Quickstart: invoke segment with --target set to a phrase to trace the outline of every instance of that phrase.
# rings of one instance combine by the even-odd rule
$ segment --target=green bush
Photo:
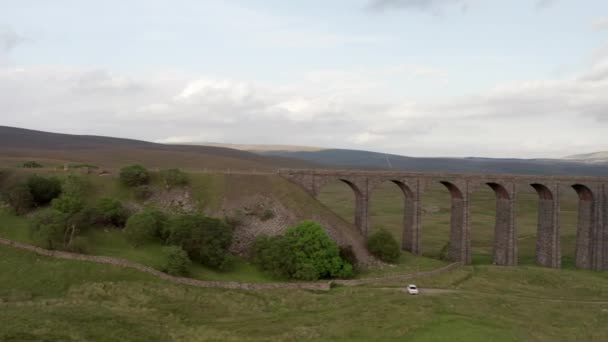
[[[368,251],[380,259],[387,262],[396,262],[399,258],[401,253],[400,249],[399,244],[392,234],[383,228],[379,229],[370,236],[367,242]]]
[[[27,161],[22,164],[23,169],[24,168],[42,168],[43,166],[43,165],[35,161]]]
[[[17,215],[22,215],[26,213],[34,207],[34,200],[29,188],[26,183],[19,183],[10,188],[5,196],[5,200]]]
[[[275,236],[271,237],[263,235],[257,237],[254,242],[252,250],[253,254],[253,262],[263,270],[279,278],[291,278],[295,272],[296,266],[295,254],[292,250],[288,240],[283,236]]]
[[[27,185],[31,194],[33,198],[34,203],[39,206],[48,204],[52,200],[60,195],[62,190],[61,186],[61,182],[58,178],[54,177],[50,177],[48,178],[36,175],[35,175],[28,178]]]
[[[110,198],[103,198],[98,201],[96,208],[96,215],[97,213],[96,223],[102,225],[112,225],[116,227],[122,227],[124,226],[129,215],[127,210],[125,209],[120,201]]]
[[[164,228],[166,217],[162,212],[152,209],[147,209],[132,216],[127,220],[125,228],[125,234],[127,239],[132,245],[136,247],[145,243],[161,239],[160,238],[161,232]]]
[[[35,243],[41,247],[49,249],[62,249],[65,245],[66,215],[56,210],[50,209],[45,209],[34,216],[30,223],[30,236]]]
[[[166,263],[162,270],[162,271],[175,276],[184,276],[188,274],[188,268],[191,263],[191,261],[188,256],[188,253],[179,246],[166,246],[163,250],[166,256]]]
[[[289,228],[284,236],[268,237],[259,237],[254,244],[254,262],[264,270],[274,274],[302,280],[316,280],[320,278],[329,278],[334,277],[345,278],[353,275],[352,265],[341,258],[338,246],[318,223],[311,221],[304,221],[293,227]]]
[[[52,208],[63,213],[68,214],[74,214],[84,209],[85,204],[82,198],[77,196],[64,194],[59,197],[52,200],[51,203]]]
[[[82,197],[86,194],[89,185],[83,178],[73,175],[69,175],[64,181],[62,185],[62,194],[73,196]]]
[[[184,186],[188,184],[188,178],[187,174],[178,169],[166,169],[160,171],[160,176],[167,189],[170,189],[177,186]]]
[[[150,177],[149,173],[146,168],[140,165],[131,165],[122,168],[119,177],[122,183],[127,186],[132,187],[141,185],[148,184]]]
[[[203,215],[179,215],[169,219],[164,235],[168,244],[181,246],[188,254],[192,260],[217,269],[223,269],[226,265],[228,253],[228,249],[232,241],[232,229],[225,223],[218,219],[207,217]]]

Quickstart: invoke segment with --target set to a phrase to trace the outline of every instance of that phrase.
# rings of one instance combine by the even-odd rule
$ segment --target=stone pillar
[[[536,261],[538,265],[546,267],[557,268],[561,268],[561,252],[559,234],[560,227],[559,224],[559,213],[560,209],[559,198],[559,184],[553,184],[550,188],[541,184],[531,184],[537,192],[539,196],[538,213],[536,251]]]
[[[408,251],[415,255],[421,255],[420,236],[421,210],[420,209],[420,181],[417,179],[411,188],[402,188],[407,186],[404,184],[399,186],[404,190],[404,212],[403,225],[402,250]]]
[[[591,189],[584,185],[577,184],[572,186],[577,193],[579,198],[578,207],[578,220],[576,238],[575,263],[577,268],[590,269],[597,269],[599,266],[598,262],[601,262],[601,253],[598,253],[598,248],[602,244],[598,237],[599,230],[598,230],[596,213],[600,213],[596,209],[596,202],[595,197]]]
[[[487,183],[494,190],[496,197],[496,210],[495,229],[494,236],[495,240],[494,247],[494,258],[493,263],[497,265],[512,266],[517,265],[517,239],[515,223],[515,200],[516,194],[515,187],[513,183],[503,185],[496,183]]]
[[[469,219],[470,207],[470,195],[468,189],[468,182],[461,182],[462,190],[457,187],[454,183],[448,182],[441,182],[450,192],[452,198],[451,203],[450,245],[449,246],[448,256],[450,260],[467,264],[471,264],[471,252],[470,229]]]
[[[366,188],[359,191],[355,191],[356,200],[355,201],[355,226],[365,238],[368,236],[369,228],[369,194]]]

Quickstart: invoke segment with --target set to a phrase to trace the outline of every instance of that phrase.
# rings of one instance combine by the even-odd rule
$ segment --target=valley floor
[[[164,341],[169,340],[192,341],[221,340],[392,340],[435,341],[448,339],[452,341],[568,341],[573,340],[606,341],[608,333],[608,273],[567,270],[562,271],[530,267],[509,268],[490,266],[466,266],[443,275],[416,280],[421,288],[444,289],[438,293],[409,296],[402,291],[402,283],[387,283],[353,288],[337,287],[328,292],[315,292],[299,290],[250,291],[203,289],[169,283],[135,271],[83,262],[58,260],[0,246],[0,341],[49,340],[98,341]]]

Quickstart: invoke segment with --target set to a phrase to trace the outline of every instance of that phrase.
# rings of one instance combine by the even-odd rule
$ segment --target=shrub
[[[263,270],[279,278],[290,278],[295,272],[295,255],[290,248],[289,241],[283,236],[278,236],[270,237],[263,235],[257,237],[254,242],[252,250],[253,254],[253,261]]]
[[[122,168],[120,172],[120,179],[123,184],[132,187],[147,184],[150,178],[149,172],[143,166],[139,165],[131,165]]]
[[[396,262],[399,258],[401,253],[400,249],[399,244],[392,234],[383,228],[379,229],[370,236],[367,242],[367,246],[370,252],[377,257],[382,260],[388,262]]]
[[[120,201],[110,198],[103,198],[99,200],[96,209],[97,218],[96,220],[98,224],[107,225],[112,225],[118,227],[123,227],[125,223],[129,216],[127,210],[125,209]]]
[[[293,227],[289,228],[284,236],[270,237],[259,237],[254,244],[254,260],[261,268],[274,274],[302,280],[315,280],[320,278],[339,277],[350,277],[353,273],[352,265],[341,258],[337,244],[332,240],[318,223],[311,221],[304,221]]]
[[[57,197],[61,194],[61,183],[59,179],[55,177],[50,177],[48,178],[40,176],[35,175],[28,178],[27,183],[29,190],[32,195],[34,203],[39,206],[48,204],[52,200]]]
[[[147,209],[132,216],[126,221],[125,232],[127,240],[134,246],[136,247],[144,243],[159,239],[166,220],[165,215],[160,211],[152,209]]]
[[[84,203],[83,199],[77,196],[71,195],[66,195],[64,194],[59,197],[52,200],[51,204],[52,208],[63,213],[68,214],[74,214],[80,211],[84,208]]]
[[[42,168],[43,166],[43,165],[35,161],[27,161],[22,164],[23,169],[24,168]]]
[[[88,186],[87,182],[83,178],[73,175],[69,175],[64,181],[62,185],[62,194],[80,197],[84,196],[87,190]]]
[[[66,226],[66,215],[60,212],[52,209],[46,209],[35,215],[30,224],[30,235],[36,244],[44,248],[51,249],[59,249],[65,246],[64,238]]]
[[[178,186],[183,186],[188,184],[188,178],[187,174],[178,169],[166,169],[160,171],[160,175],[166,188],[169,189]]]
[[[6,196],[6,201],[9,205],[14,211],[18,215],[22,215],[28,212],[34,205],[34,200],[29,188],[25,183],[20,183],[10,188]]]
[[[192,263],[188,256],[188,253],[178,246],[168,246],[163,249],[166,256],[166,263],[162,270],[162,271],[175,276],[184,276],[188,274],[188,266]]]
[[[227,261],[228,249],[232,241],[232,229],[225,223],[218,219],[206,217],[202,215],[179,215],[172,218],[168,221],[167,228],[164,234],[168,244],[181,246],[188,254],[192,260],[214,268],[223,269]]]

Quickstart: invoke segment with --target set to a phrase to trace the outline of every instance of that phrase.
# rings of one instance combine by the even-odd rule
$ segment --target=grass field
[[[442,247],[448,242],[451,204],[449,192],[440,184],[426,191],[422,197],[423,217],[422,215],[421,238],[423,255],[437,257]],[[495,215],[495,195],[489,187],[480,189],[471,197],[471,231],[473,262],[477,264],[491,264],[493,251]],[[371,229],[383,227],[392,232],[397,239],[401,241],[403,214],[403,195],[400,189],[394,184],[388,182],[383,184],[374,192],[370,201]],[[535,251],[538,197],[532,188],[524,189],[518,193],[516,205],[516,217],[519,257],[519,264],[533,264],[535,260]],[[573,267],[576,233],[578,197],[573,189],[562,189],[560,220],[561,230],[561,244],[564,267]],[[354,221],[354,196],[351,189],[345,184],[338,180],[323,187],[317,199],[351,223]]]
[[[110,266],[52,259],[0,246],[0,341],[125,341],[152,341],[327,340],[496,341],[605,341],[608,337],[608,276],[604,273],[567,270],[560,271],[533,267],[504,268],[489,266],[468,266],[440,276],[417,280],[418,286],[448,289],[452,292],[414,297],[405,295],[394,283],[354,288],[338,287],[327,293],[304,291],[243,291],[195,288],[164,282],[139,273]]]
[[[441,275],[413,280],[419,287],[441,289],[433,293],[413,297],[402,293],[404,282],[388,282],[355,288],[337,287],[328,292],[290,291],[283,290],[247,292],[243,291],[195,288],[166,282],[136,271],[98,264],[54,259],[0,246],[0,341],[125,341],[159,341],[322,340],[501,341],[608,341],[608,273],[572,269],[576,219],[576,195],[571,191],[562,200],[562,244],[566,269],[552,270],[533,266],[536,223],[536,193],[520,193],[517,204],[520,260],[524,265],[516,268],[491,266],[495,197],[490,189],[481,189],[472,199],[472,228],[474,264]],[[197,174],[192,176],[192,184],[201,210],[216,210],[221,203],[220,198],[235,197],[271,190],[286,203],[305,213],[321,209],[300,191],[296,191],[282,180],[260,175],[254,185],[247,177]],[[435,257],[447,240],[450,202],[447,190],[437,187],[425,193],[422,241],[425,255]],[[92,254],[117,256],[157,267],[163,262],[161,245],[152,244],[137,248],[130,247],[118,229],[97,229],[86,233],[92,243]],[[402,215],[402,195],[396,186],[388,183],[375,192],[371,204],[373,226],[385,226],[399,238]],[[275,281],[242,259],[235,259],[231,269],[220,273],[197,265],[191,268],[191,275],[197,279],[260,282]],[[446,264],[434,258],[417,257],[404,252],[398,265],[362,270],[358,277],[372,277],[438,268]],[[320,200],[348,220],[352,222],[353,200],[349,187],[339,183],[333,183],[324,188]],[[0,236],[28,243],[27,220],[0,210]],[[129,198],[130,193],[109,178],[93,177],[94,190],[88,200],[106,196]]]

